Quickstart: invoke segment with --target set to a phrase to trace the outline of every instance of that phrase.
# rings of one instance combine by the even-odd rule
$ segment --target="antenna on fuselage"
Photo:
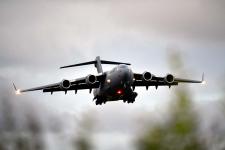
[[[94,61],[90,61],[82,63],[75,64],[71,65],[65,66],[60,67],[60,69],[72,67],[81,66],[85,65],[94,64],[97,69],[98,74],[99,73],[103,73],[102,64],[107,64],[116,65],[123,64],[127,65],[131,65],[130,63],[126,63],[120,62],[110,61],[102,60],[101,61],[100,56],[99,57],[98,55]]]

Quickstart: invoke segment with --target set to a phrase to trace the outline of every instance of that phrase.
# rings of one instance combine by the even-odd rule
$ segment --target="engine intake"
[[[69,80],[63,79],[60,84],[61,89],[69,89],[71,85],[71,82]]]
[[[88,75],[86,78],[86,84],[94,84],[97,80],[96,76],[94,75]]]
[[[174,76],[171,74],[167,74],[165,78],[164,77],[164,81],[170,84],[174,82]]]
[[[153,75],[149,72],[148,73],[147,71],[143,73],[142,76],[142,80],[146,81],[150,81],[152,79]]]

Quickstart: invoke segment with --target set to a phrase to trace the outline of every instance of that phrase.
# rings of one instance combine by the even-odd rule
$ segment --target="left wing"
[[[42,86],[26,89],[21,90],[16,88],[15,84],[13,82],[14,89],[16,90],[16,94],[20,94],[24,92],[34,91],[41,90],[44,92],[51,92],[51,93],[59,91],[64,91],[66,94],[68,90],[73,90],[76,92],[78,91],[76,90],[89,89],[91,93],[91,91],[93,88],[97,88],[99,87],[101,82],[104,81],[105,77],[105,74],[101,74],[96,76],[94,75],[89,75],[85,77],[80,78],[73,80],[65,80],[65,79],[60,82],[52,84]]]
[[[164,77],[159,77],[155,76],[148,72],[144,72],[143,74],[134,73],[134,81],[132,87],[133,85],[133,89],[137,86],[146,86],[147,90],[148,88],[148,86],[156,86],[154,87],[158,88],[158,86],[167,86],[172,87],[170,86],[178,85],[178,83],[205,83],[204,78],[204,73],[203,73],[201,81],[197,80],[193,80],[187,79],[177,78],[170,74],[169,74]]]

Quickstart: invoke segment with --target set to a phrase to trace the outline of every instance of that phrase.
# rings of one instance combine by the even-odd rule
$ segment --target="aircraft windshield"
[[[118,67],[123,68],[127,68],[127,66],[125,65],[121,65]]]

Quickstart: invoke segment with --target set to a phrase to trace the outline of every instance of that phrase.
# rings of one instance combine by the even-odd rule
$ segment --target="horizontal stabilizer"
[[[115,64],[115,65],[119,64],[132,65],[129,63],[117,62],[111,61],[101,60],[101,64]]]
[[[72,67],[80,66],[93,64],[97,64],[97,60],[93,61],[92,61],[81,63],[70,65],[60,67],[60,69]],[[130,63],[116,62],[112,61],[100,60],[101,65],[102,64],[106,64],[119,65],[119,64],[132,65]]]
[[[60,69],[72,67],[81,66],[85,65],[94,64],[97,62],[95,61],[90,61],[88,62],[80,63],[66,66],[60,67]]]

